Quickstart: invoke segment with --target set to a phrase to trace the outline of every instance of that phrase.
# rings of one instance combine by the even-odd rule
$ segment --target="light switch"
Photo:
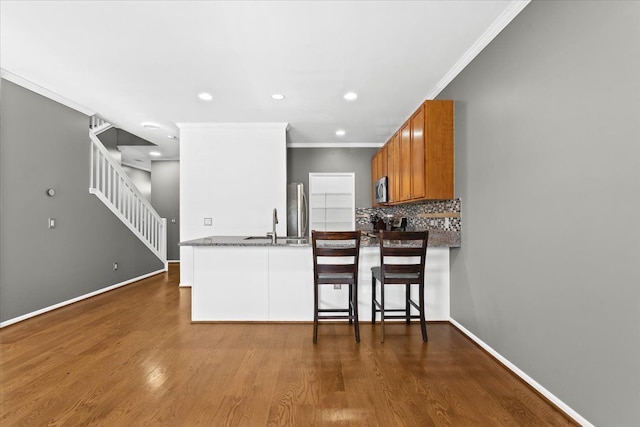
[[[204,226],[212,226],[212,218],[204,218]]]
[[[55,218],[48,218],[48,228],[50,229],[54,229],[55,227]]]
[[[174,224],[176,223],[176,218],[171,218],[171,223],[175,223]]]

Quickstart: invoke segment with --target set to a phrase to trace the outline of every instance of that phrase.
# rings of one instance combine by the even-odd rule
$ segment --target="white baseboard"
[[[532,387],[555,405],[575,421],[582,426],[589,427],[594,427],[592,424],[566,404],[512,363],[472,333],[459,323],[450,317],[450,322],[467,336],[520,378]]]
[[[167,260],[168,263],[180,263],[180,262],[179,258],[178,260]]]
[[[189,283],[185,283],[181,282],[179,285],[179,287],[190,288],[193,286]]]
[[[66,301],[20,316],[0,323],[0,328],[2,328],[36,316],[62,307],[94,296],[129,284],[164,272],[166,271],[162,269],[113,285]]]

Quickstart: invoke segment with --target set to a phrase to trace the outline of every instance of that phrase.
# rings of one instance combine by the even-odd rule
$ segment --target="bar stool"
[[[332,319],[348,319],[350,324],[354,324],[356,342],[360,342],[357,295],[358,269],[360,242],[361,233],[357,231],[349,232],[326,232],[312,231],[313,264],[314,276],[314,323],[313,342],[317,343],[317,336],[319,320]],[[347,308],[320,309],[319,304],[319,289],[320,285],[349,285],[349,298]]]
[[[376,313],[381,312],[381,342],[384,342],[385,335],[384,330],[384,319],[405,319],[408,324],[411,319],[420,319],[423,342],[428,341],[425,316],[424,289],[424,273],[426,252],[428,236],[428,231],[416,232],[386,231],[380,231],[379,235],[380,255],[380,266],[372,268],[372,325],[376,320]],[[405,308],[386,308],[385,303],[385,285],[405,285]],[[417,285],[419,290],[418,303],[411,298],[411,284]],[[376,300],[376,281],[380,281],[380,300]],[[412,305],[418,310],[418,314],[412,315],[411,310]],[[402,312],[402,315],[387,314]]]

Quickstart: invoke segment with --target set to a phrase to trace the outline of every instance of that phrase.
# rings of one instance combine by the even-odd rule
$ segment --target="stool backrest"
[[[314,281],[318,284],[357,284],[358,274],[358,268],[361,233],[359,231],[337,232],[326,232],[312,231],[313,264],[314,270]]]
[[[381,273],[385,283],[393,284],[420,283],[424,283],[424,273],[426,252],[428,237],[428,231],[413,232],[391,231],[380,231],[379,236]]]

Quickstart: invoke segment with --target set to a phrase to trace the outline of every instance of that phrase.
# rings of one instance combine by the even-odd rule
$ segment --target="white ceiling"
[[[525,5],[528,1],[236,1],[41,1],[1,1],[0,68],[92,110],[118,127],[157,144],[164,158],[177,158],[179,142],[166,136],[179,134],[175,123],[204,122],[289,122],[288,142],[296,146],[323,143],[384,143],[421,102],[436,95]],[[196,96],[203,91],[213,94],[213,101],[203,102]],[[155,122],[162,127],[156,131],[143,128],[141,122]],[[349,102],[342,98],[347,91],[357,92],[358,100]],[[275,93],[285,94],[285,101],[275,101],[270,96]],[[346,135],[338,138],[334,131],[344,128]],[[147,147],[135,147],[143,155],[149,154]]]

